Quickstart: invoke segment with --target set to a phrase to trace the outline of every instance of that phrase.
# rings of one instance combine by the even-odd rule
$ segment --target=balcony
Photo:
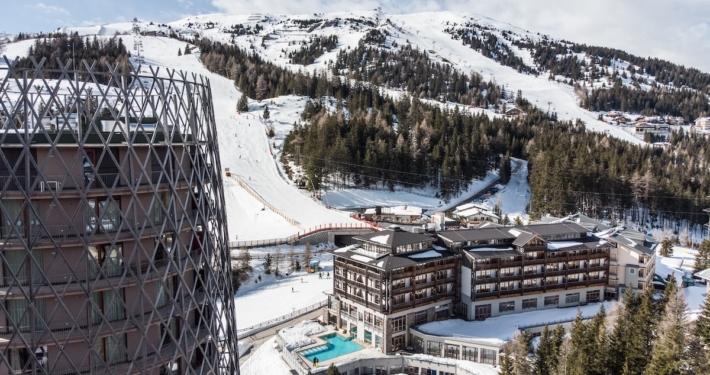
[[[500,277],[500,281],[507,281],[522,280],[524,276],[521,274],[501,274]]]
[[[522,267],[523,263],[522,261],[514,261],[510,262],[501,262],[500,265],[501,268],[511,268]]]
[[[82,241],[81,237],[97,237],[101,234],[108,234],[121,233],[116,241],[134,240],[134,233],[139,233],[142,238],[154,237],[156,232],[160,230],[163,224],[173,221],[178,225],[182,225],[179,229],[184,230],[191,228],[190,222],[197,224],[198,212],[185,212],[176,218],[166,217],[156,223],[149,217],[135,221],[123,220],[119,217],[113,218],[104,218],[100,224],[94,222],[59,225],[33,225],[27,230],[21,228],[15,229],[6,227],[0,228],[0,240],[6,240],[5,250],[16,248],[24,249],[26,241],[31,240],[35,249],[46,247],[54,248],[56,243],[60,243],[64,246],[82,246],[86,241]],[[105,238],[96,238],[103,240]]]
[[[557,276],[561,276],[565,275],[569,273],[569,270],[567,269],[563,269],[561,270],[547,270],[546,269],[545,276],[550,277]]]
[[[137,192],[152,192],[151,186],[172,182],[176,188],[188,188],[187,177],[192,171],[188,170],[184,173],[180,171],[174,171],[172,176],[167,175],[161,171],[153,172],[148,172],[148,176],[139,175],[131,185],[124,174],[116,173],[91,173],[79,176],[63,175],[23,176],[0,176],[0,189],[7,187],[5,194],[8,199],[20,199],[24,197],[23,192],[28,191],[38,198],[46,197],[50,198],[53,194],[61,194],[61,198],[100,195],[104,195],[107,188],[113,195],[132,194],[131,187],[138,187]],[[196,185],[200,181],[193,179],[192,185]]]
[[[15,332],[9,327],[0,327],[0,342],[7,342],[9,348],[16,347],[23,347],[24,345],[18,336],[22,336],[28,342],[33,342],[39,345],[55,345],[55,339],[61,343],[78,342],[84,340],[87,336],[96,335],[100,337],[110,336],[115,332],[123,331],[128,332],[145,329],[149,326],[155,325],[173,316],[186,316],[190,312],[203,304],[205,297],[204,292],[198,292],[193,295],[187,294],[169,301],[166,305],[154,310],[148,306],[144,313],[132,315],[126,314],[125,318],[107,323],[102,321],[95,324],[89,324],[86,314],[77,321],[78,326],[69,324],[65,321],[50,322],[46,325],[51,334],[43,330],[38,330],[34,332]],[[194,304],[191,298],[195,299]],[[131,321],[127,325],[126,321]]]
[[[589,254],[589,259],[608,259],[610,255],[608,252],[601,252],[599,253]]]
[[[126,287],[157,280],[165,276],[165,272],[170,264],[168,259],[154,261],[147,261],[136,264],[126,265],[104,270],[105,279],[97,273],[86,271],[69,274],[49,275],[45,278],[32,283],[35,287],[35,297],[40,298],[53,297],[57,285],[68,285],[61,289],[61,295],[86,294],[86,283],[92,282],[94,291],[110,289],[112,284],[112,280],[121,279],[124,275],[141,275],[140,279],[127,276],[121,282],[121,286]],[[0,288],[0,297],[23,299],[22,286],[14,284],[12,278],[5,277]],[[176,268],[169,271],[170,275],[180,272],[185,272],[193,269],[192,262],[198,265],[202,256],[202,252],[194,251],[191,254],[175,261],[179,265],[184,264],[184,268]],[[25,286],[29,284],[29,280],[17,280]],[[188,259],[192,260],[191,264]]]
[[[146,369],[166,363],[173,359],[174,355],[180,356],[180,351],[178,344],[187,353],[192,353],[196,347],[209,338],[209,331],[205,328],[194,325],[190,325],[189,330],[196,333],[194,337],[186,333],[180,342],[175,342],[161,346],[159,350],[144,356],[129,358],[125,361],[119,362],[104,366],[88,367],[87,366],[80,368],[78,374],[108,373],[115,374],[143,374]],[[77,372],[72,370],[57,373],[63,375],[77,374]],[[205,371],[202,373],[213,373],[210,371]],[[187,358],[184,360],[188,361],[191,359]]]
[[[523,265],[538,265],[547,263],[545,258],[532,258],[528,259],[526,258],[523,263],[525,264]]]
[[[493,270],[498,269],[500,268],[500,264],[498,263],[475,263],[474,270]]]

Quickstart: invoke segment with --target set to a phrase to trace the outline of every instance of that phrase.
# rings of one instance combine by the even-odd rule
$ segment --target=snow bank
[[[276,348],[276,344],[274,339],[270,339],[265,342],[248,358],[246,362],[240,365],[240,375],[254,375],[277,374],[289,374],[291,370],[282,359],[280,354]]]
[[[430,355],[420,354],[414,354],[412,357],[418,360],[448,365],[456,366],[469,372],[475,375],[497,375],[500,373],[491,366],[479,363],[472,362],[470,361],[436,357]]]
[[[238,344],[238,348],[239,358],[241,358],[247,351],[253,347],[253,346],[251,343],[243,341],[239,341]]]
[[[316,341],[309,337],[326,331],[325,327],[321,326],[317,321],[304,321],[296,325],[279,331],[278,335],[283,340],[285,349],[292,351],[295,349],[316,343]]]

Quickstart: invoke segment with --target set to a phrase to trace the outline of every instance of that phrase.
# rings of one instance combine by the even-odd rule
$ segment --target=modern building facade
[[[330,296],[329,304],[325,311],[327,320],[355,339],[382,349],[386,353],[404,349],[410,345],[408,328],[414,325],[450,318],[457,293],[458,256],[445,249],[432,245],[437,239],[426,235],[396,230],[387,230],[354,238],[358,244],[334,251],[334,295]]]
[[[85,62],[78,73],[70,70],[20,69],[5,61],[9,67],[0,67],[0,329],[0,374],[238,374],[235,319],[225,211],[210,86],[206,79],[173,71],[120,74],[118,67],[109,67],[109,73],[101,73]]]
[[[616,245],[589,234],[585,228],[573,223],[561,223],[523,226],[457,230],[439,232],[438,236],[451,251],[461,255],[461,298],[459,314],[467,320],[480,320],[501,315],[541,309],[574,306],[590,302],[599,302],[604,298],[610,262],[610,251]]]

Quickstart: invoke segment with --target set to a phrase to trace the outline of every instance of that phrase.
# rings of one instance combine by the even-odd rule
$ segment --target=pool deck
[[[371,358],[376,357],[389,357],[376,348],[370,343],[366,343],[359,340],[353,340],[359,345],[363,346],[363,349],[324,361],[319,361],[318,368],[326,367],[333,363],[338,364],[336,363],[348,362],[354,359],[361,357]],[[327,342],[319,337],[335,333],[341,336],[348,337],[340,330],[334,329],[334,327],[329,325],[326,331],[310,337],[317,342],[313,344],[299,348],[296,353],[307,365],[311,369],[317,368],[311,362],[300,353],[312,348],[327,344]]]

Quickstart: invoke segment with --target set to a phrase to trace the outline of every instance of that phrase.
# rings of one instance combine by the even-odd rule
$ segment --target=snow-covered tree
[[[662,240],[661,244],[660,255],[664,257],[669,257],[673,256],[673,243],[671,239],[667,237]]]
[[[694,273],[696,273],[706,269],[710,267],[710,240],[704,239],[699,247],[698,252],[695,258]]]
[[[237,104],[237,111],[242,112],[248,112],[249,108],[248,100],[246,94],[242,93],[242,95]]]

